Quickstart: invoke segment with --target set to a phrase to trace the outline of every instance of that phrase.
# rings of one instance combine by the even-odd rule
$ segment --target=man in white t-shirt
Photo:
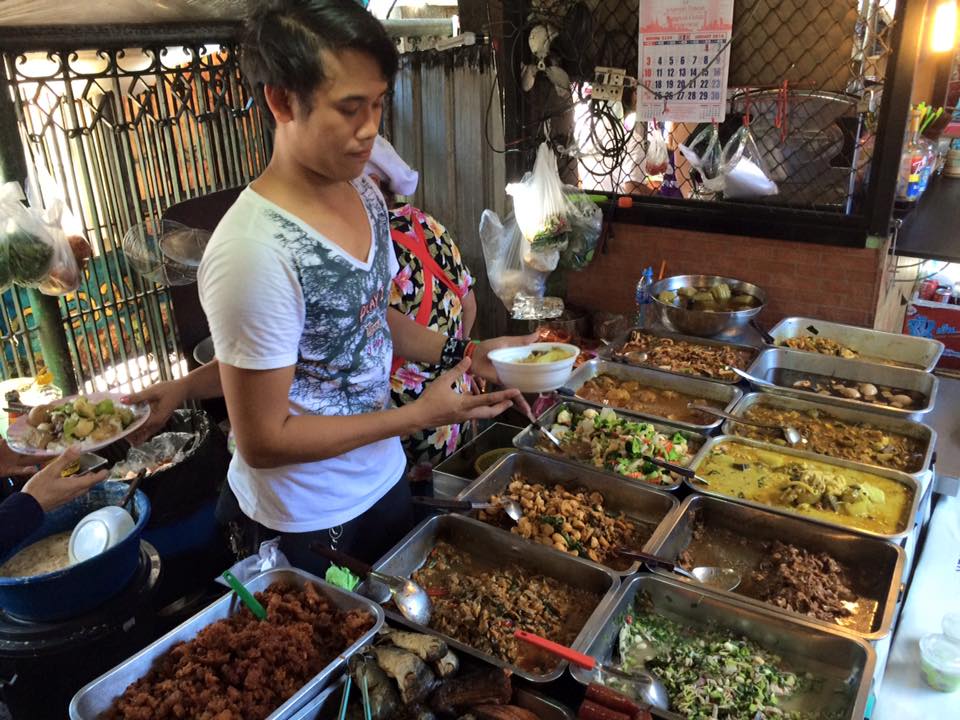
[[[392,246],[386,205],[376,186],[362,174],[378,132],[384,99],[398,63],[395,47],[380,23],[352,0],[276,0],[255,5],[243,32],[242,72],[276,127],[273,155],[267,169],[244,190],[217,227],[204,254],[198,278],[200,298],[211,329],[217,363],[140,395],[154,403],[159,417],[184,401],[224,394],[237,446],[228,474],[229,490],[218,509],[222,519],[245,519],[253,542],[281,534],[281,548],[295,565],[320,572],[327,564],[309,549],[319,542],[373,562],[411,527],[409,488],[401,479],[406,465],[399,436],[426,428],[494,416],[522,398],[514,389],[482,395],[460,395],[452,385],[466,370],[496,380],[487,352],[493,348],[526,342],[529,338],[505,338],[479,343],[451,339],[420,326],[389,307],[390,283],[398,269]],[[412,360],[437,364],[447,370],[415,404],[389,409],[390,366],[393,353]]]

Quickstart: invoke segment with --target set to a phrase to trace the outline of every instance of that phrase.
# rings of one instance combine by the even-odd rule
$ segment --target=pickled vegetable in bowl
[[[748,294],[740,294],[734,295],[728,283],[720,283],[709,287],[684,286],[674,290],[666,290],[658,293],[657,299],[662,303],[689,310],[696,310],[710,312],[732,312],[759,307],[763,303],[757,298]]]
[[[530,354],[523,358],[515,361],[524,364],[541,364],[555,362],[568,359],[575,355],[562,347],[554,347],[549,349],[535,349]]]

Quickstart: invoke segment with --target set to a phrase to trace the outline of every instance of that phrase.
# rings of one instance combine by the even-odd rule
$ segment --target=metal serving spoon
[[[635,695],[635,699],[662,710],[669,710],[669,697],[665,687],[659,678],[646,670],[627,672],[589,655],[584,654],[535,634],[520,630],[515,630],[514,635],[517,639],[537,647],[587,670],[598,670],[601,674],[605,673],[630,682]]]
[[[509,499],[504,499],[498,502],[482,502],[439,498],[420,496],[413,496],[412,502],[434,508],[458,511],[486,510],[500,508],[515,522],[519,522],[523,515],[523,510],[519,503]]]
[[[732,568],[713,566],[698,566],[689,571],[677,564],[660,557],[639,551],[621,547],[615,551],[621,556],[639,560],[650,566],[656,566],[675,573],[701,584],[720,590],[731,591],[741,583],[741,576]]]
[[[531,417],[531,427],[544,436],[558,449],[562,449],[562,443],[550,431],[545,428],[535,419]]]
[[[384,574],[374,570],[370,565],[339,551],[329,548],[318,543],[310,546],[312,551],[332,562],[345,567],[355,573],[378,581],[387,587],[393,600],[403,616],[412,622],[421,625],[428,625],[431,616],[432,608],[429,596],[423,588],[411,579]]]
[[[792,446],[808,443],[807,439],[803,437],[797,429],[791,426],[780,426],[763,423],[732,415],[708,406],[701,405],[694,403],[689,403],[687,408],[713,415],[740,424],[748,425],[765,429],[775,430],[781,432],[788,443]]]
[[[775,384],[756,377],[734,366],[726,366],[726,370],[732,372],[741,378],[747,381],[753,385],[773,389],[779,389],[779,387]]]

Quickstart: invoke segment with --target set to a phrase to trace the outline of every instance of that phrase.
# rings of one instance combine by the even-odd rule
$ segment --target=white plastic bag
[[[700,187],[706,194],[722,192],[724,185],[724,175],[722,171],[722,150],[720,142],[718,129],[715,124],[710,124],[699,132],[688,145],[681,144],[677,147],[693,168],[700,172],[701,180]]]
[[[575,210],[564,192],[564,187],[558,172],[556,155],[546,142],[539,147],[533,171],[526,174],[520,182],[507,185],[506,190],[513,198],[516,221],[528,246],[524,249],[523,258],[529,265],[543,272],[549,272],[555,269],[559,260],[560,251],[566,248],[570,231],[570,219]]]
[[[745,125],[736,131],[724,147],[722,155],[722,163],[724,179],[723,194],[725,199],[747,199],[765,197],[778,194],[778,187],[769,177],[761,154],[749,126]]]
[[[479,230],[488,276],[492,289],[508,310],[512,310],[516,297],[521,294],[529,296],[542,297],[545,291],[546,281],[546,274],[525,264],[523,256],[524,248],[527,244],[513,216],[508,216],[503,223],[496,213],[488,209],[482,213]]]
[[[652,177],[661,175],[666,172],[669,162],[666,143],[664,139],[660,128],[653,124],[648,147],[644,161],[644,171],[648,177]]]
[[[262,573],[272,569],[280,569],[292,567],[289,561],[279,547],[281,538],[277,537],[261,543],[258,553],[241,560],[228,569],[242,584],[247,582]],[[222,576],[217,576],[214,580],[228,587],[230,586]]]

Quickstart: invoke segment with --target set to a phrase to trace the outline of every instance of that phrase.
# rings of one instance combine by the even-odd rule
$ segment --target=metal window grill
[[[770,177],[778,183],[779,194],[766,200],[769,204],[842,213],[855,213],[864,195],[873,145],[874,120],[889,53],[892,3],[882,0],[737,0],[734,7],[726,121],[719,128],[724,143],[749,113],[750,125]],[[575,178],[587,189],[648,194],[656,192],[663,178],[646,176],[643,161],[651,132],[640,122],[632,137],[624,127],[623,116],[607,103],[589,99],[595,66],[625,68],[629,77],[638,74],[638,5],[617,0],[533,0],[526,23],[513,29],[510,41],[520,44],[523,64],[534,60],[526,39],[534,25],[547,23],[560,32],[547,63],[557,63],[569,74],[573,91],[573,102],[561,102],[542,72],[532,90],[523,94],[523,135],[518,144],[531,162],[537,144],[548,134],[555,144],[569,153],[561,170],[569,181]],[[704,193],[686,160],[676,152],[677,181],[684,198],[723,199]],[[670,146],[689,142],[704,126],[680,123],[669,125]],[[512,69],[519,84],[521,68]]]
[[[180,357],[167,289],[146,281],[133,272],[119,245],[127,228],[148,217],[157,220],[165,208],[179,201],[248,182],[265,166],[269,153],[267,134],[241,83],[234,45],[145,45],[138,47],[110,47],[3,55],[5,74],[12,89],[22,141],[31,162],[45,166],[62,188],[71,207],[82,219],[95,253],[78,292],[60,299],[61,315],[79,386],[96,389],[146,385],[158,378],[168,379],[180,373]],[[38,346],[35,327],[20,291],[9,291],[2,298],[2,364],[5,377],[35,371]]]

